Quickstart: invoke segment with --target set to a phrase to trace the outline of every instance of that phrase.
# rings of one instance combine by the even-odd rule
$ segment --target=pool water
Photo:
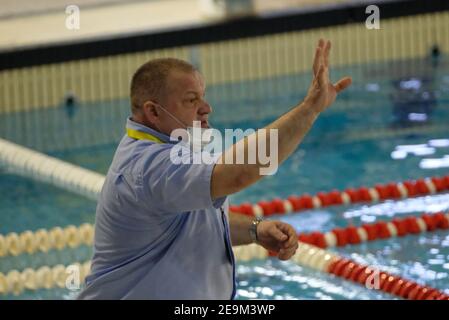
[[[391,68],[391,63],[339,68],[332,73],[335,78],[345,74],[353,76],[354,85],[339,97],[336,103],[320,117],[302,144],[289,159],[284,162],[275,176],[268,176],[255,185],[230,197],[231,203],[254,202],[281,197],[362,186],[433,176],[447,175],[449,171],[449,65],[447,57],[442,56],[440,68],[429,68],[422,60],[406,61],[405,66],[413,66],[408,73]],[[94,222],[95,202],[48,185],[9,174],[7,168],[0,167],[0,234]],[[287,262],[270,259],[238,263],[237,267],[238,299],[394,299],[390,295]],[[267,124],[297,103],[306,93],[309,73],[249,82],[210,86],[207,95],[214,109],[211,119],[212,125],[219,129],[230,128],[259,128]],[[377,266],[384,270],[449,292],[449,234],[446,230],[332,249],[361,263]],[[380,203],[333,207],[274,217],[291,223],[299,232],[317,230],[325,232],[333,228],[414,214],[449,210],[449,193],[410,199]],[[0,273],[14,269],[37,268],[44,265],[68,264],[91,259],[91,247],[82,246],[76,249],[53,250],[47,254],[41,253],[0,258]],[[106,174],[119,139],[111,143],[52,150],[46,152],[66,161]],[[25,291],[21,296],[6,295],[5,299],[71,299],[76,293],[63,289]],[[115,114],[124,115],[119,122],[101,121],[113,130],[123,130],[128,107],[125,101],[110,102],[109,107],[118,109]],[[95,107],[80,104],[70,120],[89,126],[85,119],[95,119]],[[48,120],[67,116],[61,109],[43,111],[32,116]],[[67,134],[83,134],[74,130]]]

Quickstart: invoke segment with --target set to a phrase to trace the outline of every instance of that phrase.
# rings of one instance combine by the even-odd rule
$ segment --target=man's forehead
[[[184,92],[193,91],[199,91],[204,90],[205,86],[205,82],[203,77],[198,71],[192,72],[187,72],[175,70],[171,72],[168,78],[168,86],[171,90],[175,90]]]

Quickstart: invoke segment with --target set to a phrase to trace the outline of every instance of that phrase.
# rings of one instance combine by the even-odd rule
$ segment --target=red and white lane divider
[[[343,228],[337,228],[325,233],[320,232],[300,233],[298,236],[299,241],[317,246],[321,248],[359,244],[364,242],[385,239],[393,237],[402,237],[406,235],[439,230],[445,230],[449,229],[449,213],[438,212],[433,214],[425,213],[419,217],[411,216],[400,218],[396,218],[388,222],[382,221],[370,224],[364,224],[360,227],[350,226]]]
[[[411,300],[449,300],[449,295],[435,288],[419,284],[413,281],[405,279],[400,276],[390,274],[371,266],[362,265],[352,260],[341,257],[337,257],[329,264],[326,272],[347,280],[361,284],[370,289],[377,289],[387,293]]]
[[[357,189],[349,188],[343,191],[333,190],[329,192],[319,192],[315,195],[306,194],[299,196],[290,196],[284,200],[277,198],[270,201],[261,201],[256,204],[246,203],[230,206],[230,211],[241,213],[252,216],[268,216],[274,214],[286,213],[337,205],[347,205],[356,203],[369,202],[374,203],[389,199],[402,199],[411,197],[429,195],[449,191],[449,176],[442,176],[395,183],[390,183],[383,185],[378,184],[373,187],[361,187]]]
[[[378,290],[407,299],[430,300],[449,300],[449,295],[434,288],[422,285],[395,275],[382,271],[375,267],[371,266],[362,265],[352,260],[347,259],[337,254],[303,242],[299,241],[298,249],[292,259],[296,264],[319,271],[331,274],[359,284],[365,286],[367,289]],[[234,247],[234,255],[238,261],[246,261],[257,258],[262,259],[270,255],[276,255],[268,252],[264,248],[255,244],[250,245]]]

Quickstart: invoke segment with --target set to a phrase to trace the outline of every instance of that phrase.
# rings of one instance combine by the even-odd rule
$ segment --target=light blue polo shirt
[[[165,144],[143,139],[135,139],[125,135],[118,146],[99,198],[96,213],[94,245],[91,273],[86,278],[86,286],[77,298],[82,299],[232,299],[235,295],[235,267],[229,233],[228,218],[229,205],[226,196],[213,201],[210,194],[211,176],[214,164],[174,164],[170,159],[170,150],[177,142],[171,142],[168,136],[128,119],[126,128],[154,135]]]

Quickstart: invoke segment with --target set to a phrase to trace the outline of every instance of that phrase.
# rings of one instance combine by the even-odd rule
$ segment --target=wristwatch
[[[250,225],[249,231],[250,237],[253,243],[258,243],[257,228],[259,223],[264,220],[260,217],[257,217],[257,218],[253,220],[251,226]]]

